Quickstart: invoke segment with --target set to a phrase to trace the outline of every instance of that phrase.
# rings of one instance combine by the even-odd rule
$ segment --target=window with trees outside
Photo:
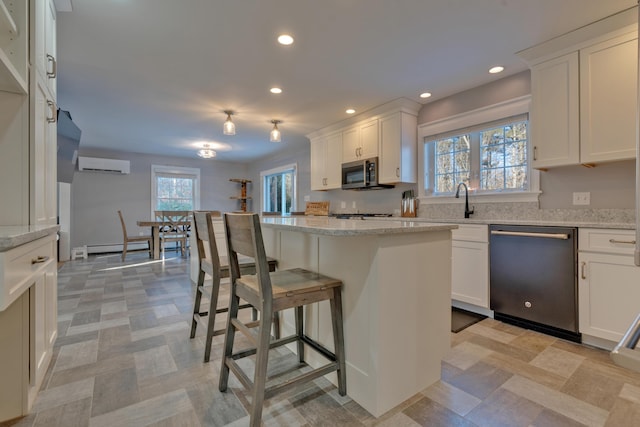
[[[200,170],[196,168],[190,168],[152,165],[152,211],[159,210],[187,210],[191,211],[199,209],[199,192]]]
[[[434,179],[433,195],[454,193],[459,183],[463,183],[479,192],[528,191],[527,136],[527,119],[500,124],[484,125],[462,132],[455,132],[451,135],[438,138],[427,142],[435,158],[433,169]]]
[[[294,164],[261,172],[262,188],[263,212],[278,212],[284,214],[288,214],[295,210],[296,204],[296,192],[297,166]]]

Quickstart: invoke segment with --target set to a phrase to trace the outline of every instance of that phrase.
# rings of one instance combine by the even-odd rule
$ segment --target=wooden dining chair
[[[166,243],[175,242],[179,245],[180,250],[183,257],[187,255],[187,235],[183,228],[188,217],[189,211],[160,211],[162,224],[159,228],[160,248],[164,258],[164,252],[166,249]]]
[[[230,277],[229,266],[225,248],[219,250],[215,238],[215,231],[212,218],[221,216],[219,211],[195,211],[193,215],[195,228],[197,252],[199,260],[199,266],[192,320],[190,338],[194,338],[198,324],[203,324],[206,328],[206,334],[204,362],[209,362],[213,336],[224,334],[225,329],[214,330],[216,314],[228,312],[228,306],[219,307],[218,300],[221,279]],[[239,261],[241,270],[246,273],[255,273],[255,262],[251,259],[245,257]],[[274,336],[279,339],[279,314],[274,313],[273,320]],[[268,265],[269,271],[275,271],[277,264],[276,259],[268,258]],[[201,305],[203,296],[209,300],[209,306],[207,311],[202,311]],[[239,309],[252,308],[249,304],[239,305]],[[205,279],[208,274],[210,278],[211,288],[207,284]],[[256,319],[257,312],[253,312],[252,319]]]
[[[269,272],[258,214],[227,214],[224,217],[231,278],[231,291],[228,317],[219,382],[219,391],[226,392],[230,370],[251,395],[250,426],[260,426],[263,403],[265,399],[299,384],[336,371],[338,379],[338,391],[340,395],[346,395],[346,380],[343,326],[342,322],[341,281],[315,272],[299,268]],[[303,365],[305,344],[329,360],[328,364],[315,369],[308,370],[294,378],[267,385],[268,352],[272,348],[297,341],[298,361]],[[303,306],[326,300],[330,302],[335,353],[304,334],[303,315]],[[296,326],[294,335],[276,340],[270,339],[270,323],[273,312],[294,308]],[[241,298],[260,312],[257,335],[237,318]],[[252,275],[242,274],[239,262],[239,255],[255,258],[256,273]],[[236,330],[242,332],[253,346],[234,353],[234,342]],[[237,361],[255,354],[255,367],[252,381]]]
[[[118,212],[123,234],[123,242],[122,261],[124,262],[125,260],[128,244],[129,243],[147,242],[149,251],[150,257],[153,257],[153,251],[152,242],[153,240],[151,235],[133,236],[129,236],[127,232],[125,223],[123,217],[122,213],[119,209]]]

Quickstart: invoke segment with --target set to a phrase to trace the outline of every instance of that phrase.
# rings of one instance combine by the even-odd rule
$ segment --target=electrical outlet
[[[590,205],[590,192],[574,192],[573,195],[573,205]]]
[[[304,201],[306,202],[310,201],[310,195],[305,195],[304,197]]]
[[[346,207],[346,203],[345,201],[341,201],[340,204],[341,209],[345,209]]]
[[[352,208],[354,209],[358,208],[357,207],[356,201],[353,201],[352,204]]]

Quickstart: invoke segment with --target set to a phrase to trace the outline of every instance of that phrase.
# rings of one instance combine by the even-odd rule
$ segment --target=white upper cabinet
[[[388,184],[392,184],[401,182],[406,183],[415,183],[417,179],[417,116],[404,112],[398,112],[380,119],[380,183]]]
[[[638,52],[636,33],[629,33],[580,50],[580,74],[581,153],[580,157],[581,163],[586,163],[635,158],[637,86]]]
[[[347,125],[342,122],[331,125],[307,135],[311,142],[311,190],[341,189],[341,170],[344,163],[378,157],[379,163],[379,181],[384,184],[413,183],[417,182],[417,116],[421,105],[408,99],[400,98],[368,111],[366,115],[351,118]]]
[[[341,132],[324,137],[320,137],[316,138],[311,141],[311,190],[322,190],[337,189],[341,187],[341,165],[343,136]]]
[[[637,19],[635,10],[629,10],[589,25],[519,53],[531,66],[532,101],[530,120],[533,168],[541,169],[557,166],[582,164],[589,165],[597,163],[635,158],[636,107],[637,99]]]
[[[374,157],[378,157],[379,133],[379,124],[377,119],[365,122],[343,131],[343,151],[342,160],[344,163],[352,161]]]
[[[533,154],[532,163],[534,168],[547,167],[579,163],[580,153],[579,124],[579,64],[577,51],[531,67],[532,101],[530,115],[531,140],[533,145]]]

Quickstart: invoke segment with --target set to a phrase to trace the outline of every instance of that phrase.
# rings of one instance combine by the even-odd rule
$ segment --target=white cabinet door
[[[489,261],[488,238],[488,225],[459,225],[458,229],[452,230],[452,299],[484,308],[489,308]]]
[[[32,153],[31,166],[31,198],[32,202],[31,223],[41,225],[52,225],[57,223],[57,192],[56,185],[57,179],[56,136],[56,126],[55,122],[56,110],[55,103],[48,98],[47,91],[39,78],[32,86],[34,91],[32,95],[32,115],[34,119],[31,125]]]
[[[590,46],[580,51],[580,114],[581,162],[585,163],[635,158],[635,149],[638,57],[637,38],[634,32]]]
[[[324,190],[326,175],[325,177],[326,145],[326,139],[321,137],[312,140],[310,144],[310,165],[311,177],[310,182],[311,190]]]
[[[57,266],[55,260],[47,267],[45,274],[45,289],[44,296],[45,300],[44,304],[45,314],[45,344],[51,357],[56,338],[57,338],[57,312],[58,308],[57,303]]]
[[[373,120],[360,126],[360,142],[361,148],[359,157],[365,159],[378,156],[379,134],[379,124],[378,120]]]
[[[403,112],[399,112],[390,116],[380,119],[380,179],[380,183],[388,184],[392,184],[400,182],[407,183],[415,183],[417,180],[417,117]]]
[[[53,0],[32,0],[32,10],[35,10],[34,19],[35,27],[33,32],[34,36],[32,42],[33,56],[33,61],[37,75],[46,83],[45,85],[52,98],[56,98],[56,86],[57,74],[56,57],[57,53],[56,26],[56,12]]]
[[[344,163],[357,160],[360,158],[360,128],[356,125],[355,127],[347,129],[343,131],[343,153],[342,160]]]
[[[544,168],[553,166],[577,164],[580,162],[579,109],[579,72],[578,52],[577,51],[531,67],[532,101],[530,115],[530,137],[533,148],[532,163],[534,168]]]
[[[336,134],[328,136],[326,140],[325,161],[325,175],[326,179],[325,184],[325,189],[337,189],[341,188],[342,180],[341,176],[342,170],[341,171],[342,159],[342,144],[343,138],[342,133],[336,133]]]
[[[595,253],[579,253],[579,321],[581,333],[616,342],[620,341],[626,331],[640,311],[640,268],[634,265],[632,256]]]

